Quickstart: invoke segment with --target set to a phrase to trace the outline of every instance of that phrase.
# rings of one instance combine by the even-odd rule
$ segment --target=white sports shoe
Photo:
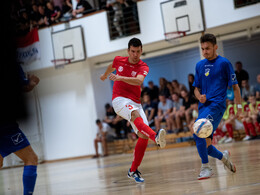
[[[223,156],[222,161],[224,165],[224,167],[228,167],[227,168],[234,173],[236,172],[236,168],[234,164],[230,161],[230,152],[226,150],[224,151],[223,152]]]
[[[247,136],[243,138],[243,141],[248,141],[251,137],[247,135],[245,135]]]
[[[227,138],[226,136],[222,137],[218,142],[218,144],[220,144],[224,143]]]
[[[229,143],[234,142],[233,138],[230,137],[228,138],[223,142],[225,143]]]
[[[166,131],[164,129],[160,129],[157,133],[155,139],[156,142],[159,147],[160,145],[160,148],[164,148],[166,145],[166,139],[165,141]]]
[[[199,177],[198,175],[198,180],[206,179],[210,178],[213,174],[212,169],[211,167],[203,167],[202,165],[200,172]]]

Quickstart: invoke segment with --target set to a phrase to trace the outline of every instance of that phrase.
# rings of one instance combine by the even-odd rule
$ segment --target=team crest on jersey
[[[138,72],[132,71],[131,74],[131,76],[135,77],[137,73]]]
[[[236,74],[231,74],[232,82],[235,82],[236,80]]]
[[[149,73],[146,71],[144,71],[143,74],[146,75]]]
[[[210,70],[211,69],[207,68],[205,70],[205,76],[209,76]]]
[[[121,66],[119,66],[118,71],[121,72],[123,71],[123,67]]]

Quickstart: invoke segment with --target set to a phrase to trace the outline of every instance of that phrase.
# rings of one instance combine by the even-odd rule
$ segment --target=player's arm
[[[205,103],[206,101],[206,95],[205,94],[203,95],[200,93],[200,89],[196,87],[195,86],[194,93],[196,97],[201,103]]]
[[[108,75],[116,70],[116,69],[112,67],[113,65],[114,64],[110,64],[107,68],[105,72],[105,73],[100,76],[100,78],[103,82],[106,78],[107,80]]]
[[[113,81],[122,81],[131,85],[137,85],[139,86],[143,83],[145,76],[141,75],[137,75],[137,77],[128,77],[116,75],[112,73],[111,75],[110,73],[109,79]]]

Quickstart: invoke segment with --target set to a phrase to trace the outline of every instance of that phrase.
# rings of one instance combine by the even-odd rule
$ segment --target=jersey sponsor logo
[[[237,81],[236,80],[236,74],[231,74],[232,83],[233,82]]]
[[[13,140],[14,145],[16,145],[20,143],[24,140],[21,133],[18,133],[14,135],[11,137],[12,142]]]
[[[144,71],[143,74],[146,75],[149,73],[146,71]]]
[[[131,74],[131,76],[135,77],[137,73],[138,72],[132,71]]]
[[[119,66],[118,71],[121,72],[123,71],[123,67],[121,66]]]
[[[209,76],[210,70],[211,69],[207,68],[205,70],[205,75],[206,77]]]
[[[204,66],[206,67],[211,67],[215,66],[211,64],[207,64],[207,65]]]

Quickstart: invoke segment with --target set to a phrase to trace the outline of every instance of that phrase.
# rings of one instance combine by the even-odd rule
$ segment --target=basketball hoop
[[[170,43],[174,45],[176,45],[180,43],[180,38],[186,36],[186,32],[184,31],[175,31],[173,32],[166,33],[164,34],[165,36],[165,40]]]
[[[54,64],[55,69],[65,68],[64,67],[64,66],[71,63],[71,59],[55,59],[50,61]]]

